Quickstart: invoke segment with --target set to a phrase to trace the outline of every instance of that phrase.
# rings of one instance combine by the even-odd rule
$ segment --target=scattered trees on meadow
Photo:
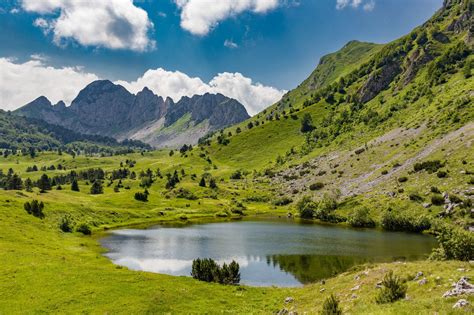
[[[43,219],[45,216],[43,212],[44,207],[44,203],[43,202],[39,202],[36,200],[34,200],[30,202],[26,202],[24,205],[24,208],[28,214],[30,214],[41,219]]]

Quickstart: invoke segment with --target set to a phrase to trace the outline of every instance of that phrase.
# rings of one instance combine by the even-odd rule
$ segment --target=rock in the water
[[[454,284],[454,288],[448,291],[443,294],[443,297],[448,297],[457,296],[463,294],[467,294],[469,295],[474,294],[474,285],[468,282],[468,278],[464,277],[462,277],[458,282]]]
[[[469,302],[468,301],[464,299],[461,299],[457,301],[453,306],[454,309],[458,308],[462,308],[468,306],[469,304]]]

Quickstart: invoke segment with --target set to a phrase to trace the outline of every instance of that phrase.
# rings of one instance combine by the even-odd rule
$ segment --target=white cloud
[[[20,13],[20,9],[16,8],[14,8],[10,10],[11,15],[12,14],[16,14]]]
[[[0,109],[13,110],[33,100],[42,95],[46,96],[53,104],[63,99],[68,105],[74,98],[82,88],[91,82],[99,78],[94,74],[84,72],[78,67],[71,67],[55,68],[44,64],[42,60],[33,58],[25,63],[15,63],[14,60],[6,58],[0,58],[0,90]]]
[[[375,7],[375,1],[373,0],[371,1],[370,1],[364,4],[363,9],[366,11],[373,11]]]
[[[148,34],[153,28],[153,24],[149,19],[146,11],[134,5],[132,0],[33,0],[22,0],[22,6],[25,11],[38,13],[44,16],[35,20],[34,25],[42,28],[45,33],[52,31],[56,45],[63,45],[71,39],[84,46],[96,46],[114,49],[128,49],[138,51],[145,51],[154,48],[155,42],[149,38]]]
[[[227,19],[228,17],[235,16],[245,11],[249,11],[255,13],[262,14],[276,8],[279,4],[279,0],[193,0],[174,0],[176,4],[181,10],[181,27],[193,34],[202,36],[206,34],[221,21]]]
[[[239,47],[237,43],[233,42],[232,40],[226,39],[224,42],[224,46],[231,49],[235,49]]]
[[[336,7],[339,11],[349,6],[355,9],[359,8],[362,4],[362,8],[366,11],[372,11],[375,7],[375,0],[336,0]]]
[[[164,97],[169,96],[176,102],[183,96],[191,96],[196,94],[213,93],[220,93],[229,97],[234,98],[243,104],[251,115],[255,114],[263,109],[279,100],[286,91],[281,90],[268,86],[257,83],[239,73],[230,73],[226,72],[217,74],[210,82],[206,83],[199,78],[195,77],[191,77],[179,71],[167,71],[161,68],[152,70],[148,70],[143,76],[132,82],[122,81],[115,82],[122,85],[134,94],[146,87],[150,88],[156,94]]]

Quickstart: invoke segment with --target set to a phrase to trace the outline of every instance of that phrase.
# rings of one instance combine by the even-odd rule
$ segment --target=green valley
[[[138,140],[118,141],[112,138],[78,133],[44,122],[0,110],[0,314],[51,313],[165,314],[224,313],[255,314],[343,314],[460,314],[474,312],[474,206],[474,97],[472,0],[448,0],[434,16],[405,36],[386,44],[351,41],[338,51],[323,57],[311,75],[295,89],[288,92],[277,102],[250,118],[234,120],[200,138],[198,144],[156,149]],[[408,260],[395,256],[390,261],[349,264],[331,277],[295,287],[227,285],[124,267],[108,259],[100,240],[116,230],[141,229],[157,225],[188,226],[201,223],[265,219],[287,220],[301,224],[384,233],[416,233],[436,238],[436,244],[428,258]],[[173,124],[160,126],[160,138],[179,132],[183,138],[210,130],[208,118],[199,120],[188,112],[177,115]],[[310,259],[275,254],[269,265],[278,263],[276,268],[301,279],[296,266],[308,264]],[[462,293],[444,297],[461,278],[468,282]],[[468,304],[452,308],[461,298]],[[345,264],[328,259],[328,264]]]

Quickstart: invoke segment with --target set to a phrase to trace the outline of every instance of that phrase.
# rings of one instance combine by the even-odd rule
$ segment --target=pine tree
[[[90,194],[96,195],[97,194],[103,194],[103,189],[102,182],[99,180],[95,180],[92,185],[90,190]]]
[[[199,186],[204,187],[206,187],[206,182],[204,177],[202,177],[199,183]]]
[[[7,178],[7,182],[6,187],[7,190],[22,190],[23,188],[23,183],[21,179],[18,174],[13,174],[13,175]]]
[[[25,181],[24,186],[25,184],[25,190],[28,192],[32,192],[33,190],[33,184],[30,178],[27,178]]]
[[[310,114],[309,113],[305,113],[301,120],[301,132],[305,133],[314,130],[314,128],[312,118]]]
[[[76,191],[78,192],[80,191],[79,186],[77,180],[74,179],[71,184],[71,189],[72,191]]]
[[[213,189],[216,189],[217,187],[217,186],[216,182],[214,178],[211,178],[209,183],[209,187]]]
[[[47,190],[51,190],[51,181],[49,177],[45,174],[43,174],[40,178],[37,185],[40,190],[41,193],[43,193],[47,191]]]

